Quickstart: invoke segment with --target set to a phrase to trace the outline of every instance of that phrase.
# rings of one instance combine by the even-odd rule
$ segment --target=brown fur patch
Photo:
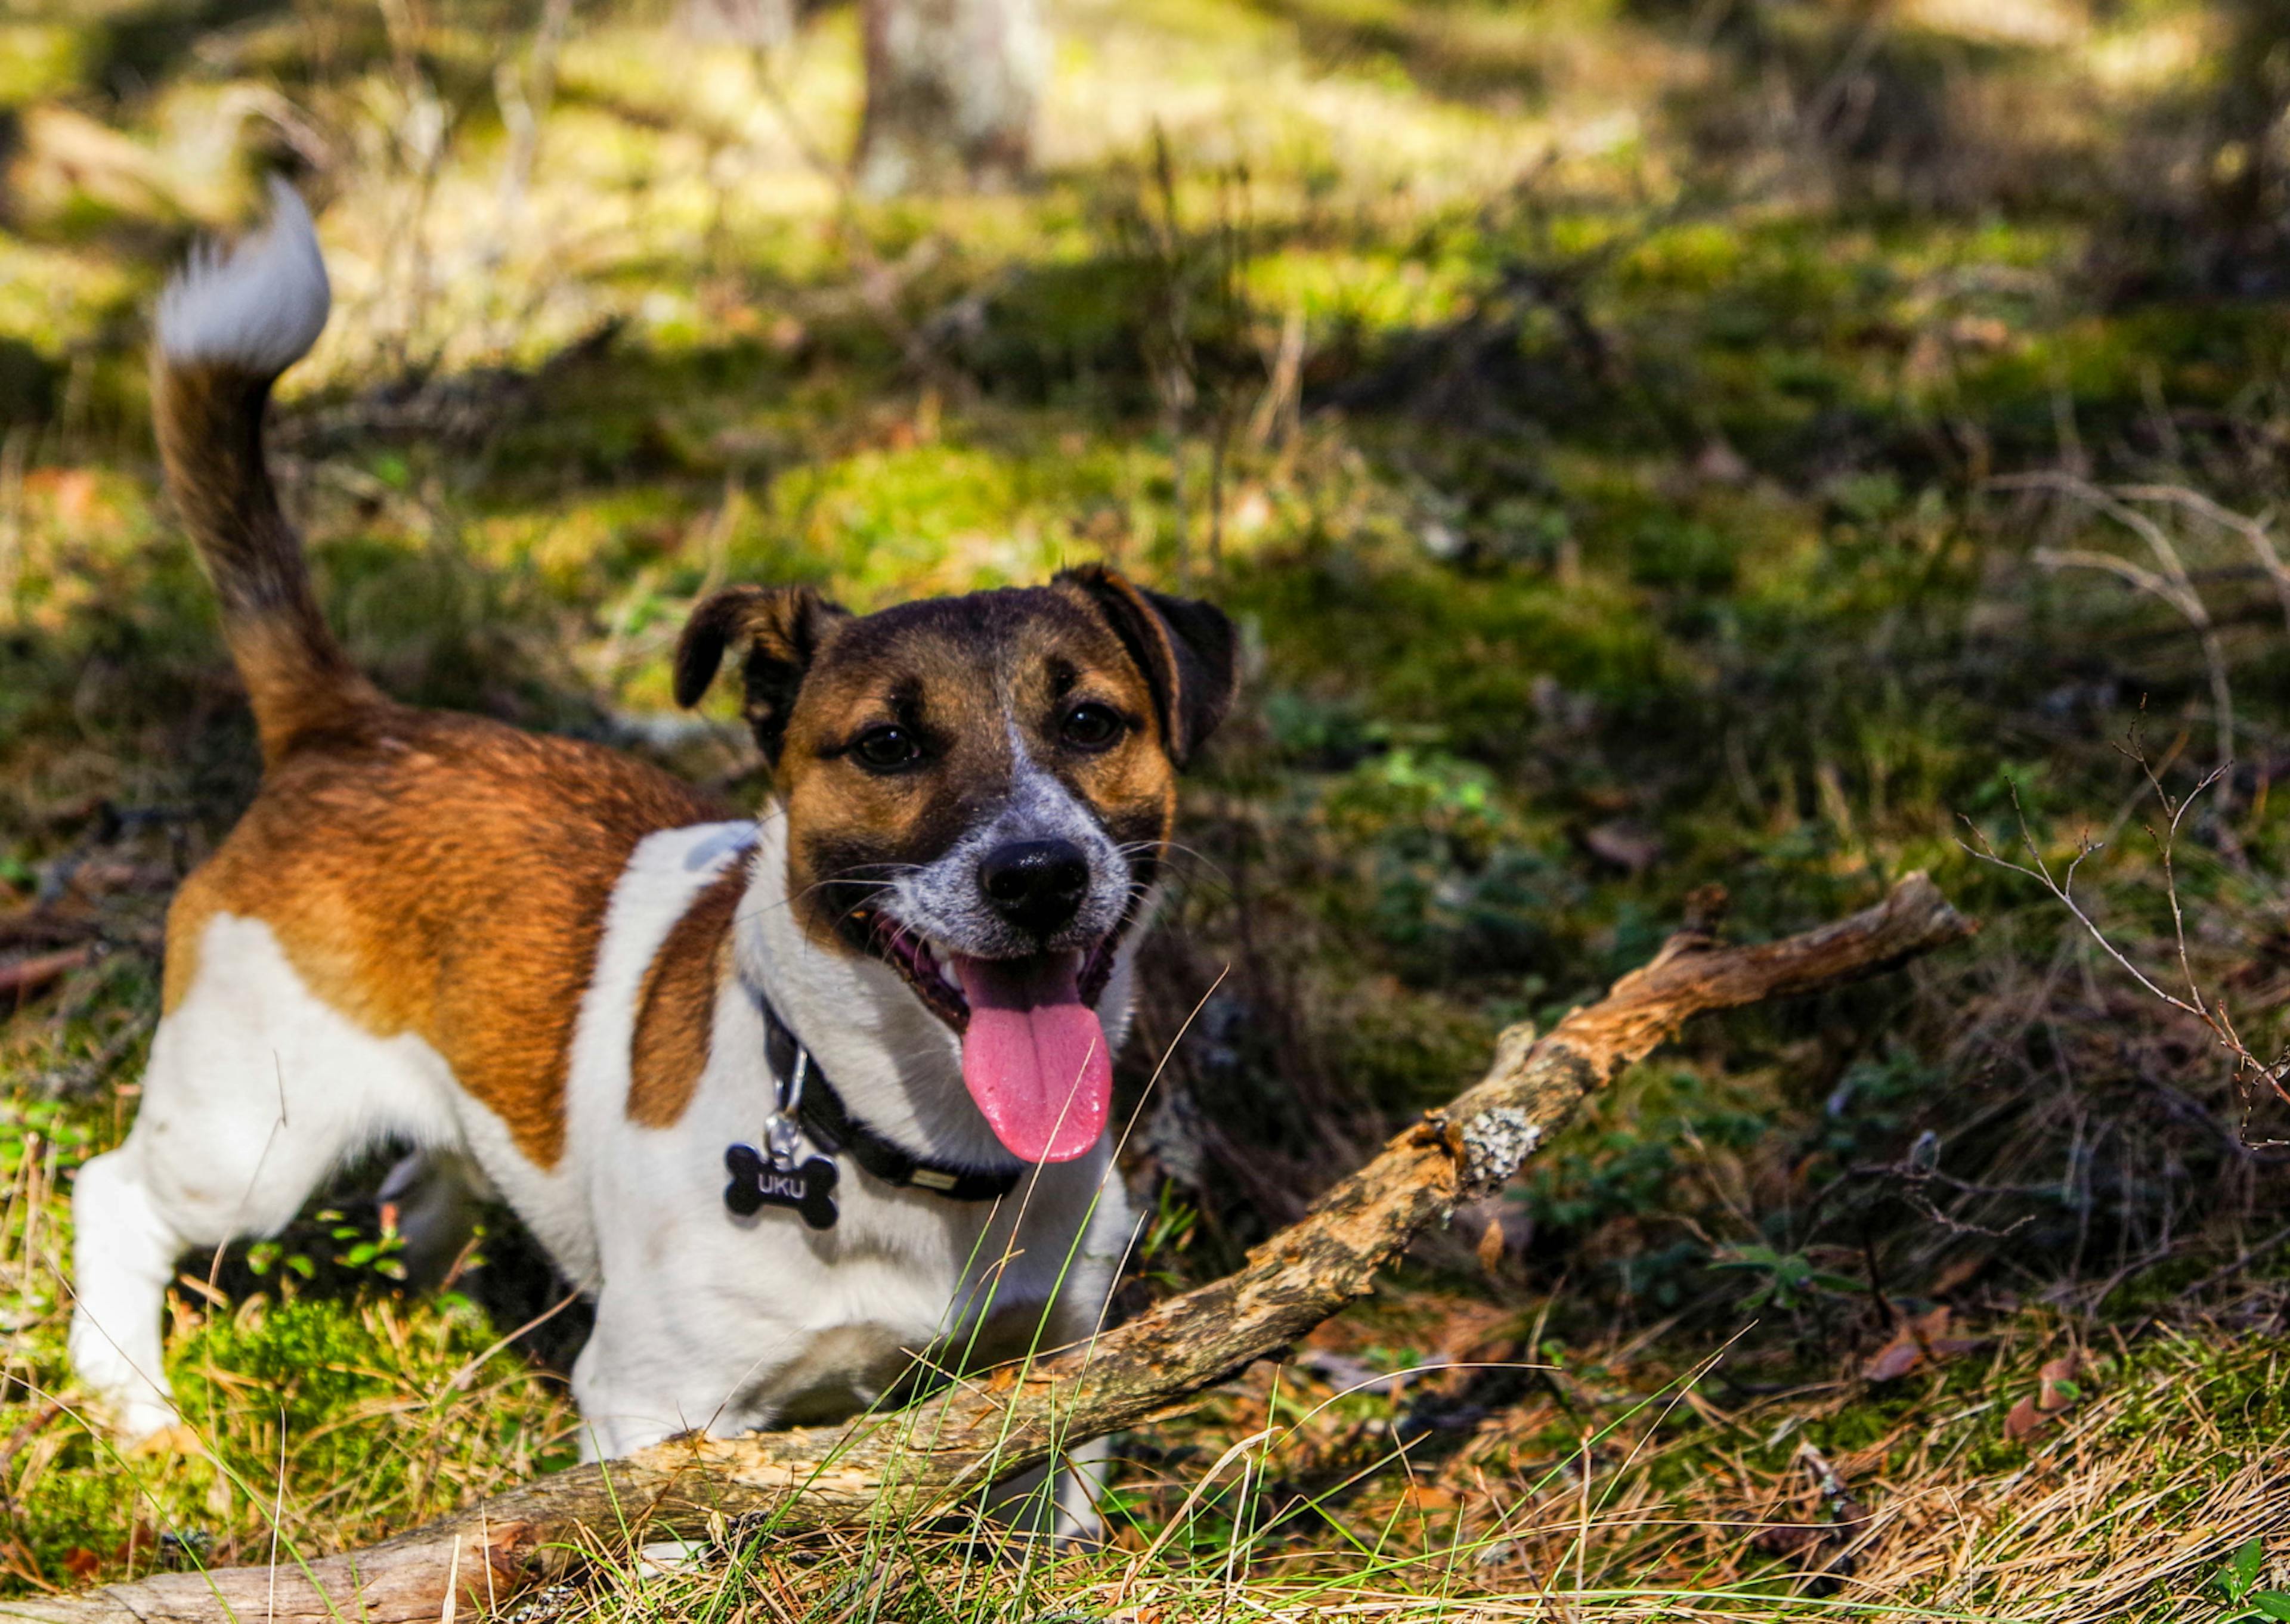
[[[690,786],[634,760],[581,741],[529,734],[476,717],[418,711],[383,702],[359,708],[273,762],[256,800],[220,849],[184,884],[170,911],[163,1007],[178,1007],[196,978],[198,941],[217,912],[263,920],[274,932],[288,961],[318,997],[376,1036],[412,1032],[442,1055],[462,1087],[502,1119],[523,1154],[547,1167],[561,1154],[566,1060],[613,886],[645,835],[731,815]]]
[[[731,974],[732,928],[749,877],[749,863],[742,860],[701,891],[669,932],[646,971],[639,990],[631,1050],[631,1080],[627,1106],[628,1118],[647,1127],[666,1128],[680,1119],[709,1060],[714,1015],[720,989]]]
[[[384,702],[380,694],[351,665],[318,611],[299,539],[281,511],[263,460],[260,432],[269,394],[268,378],[219,364],[172,364],[156,353],[152,395],[156,429],[172,497],[216,587],[226,639],[247,687],[267,760],[277,761],[304,732],[333,724],[351,712]]]

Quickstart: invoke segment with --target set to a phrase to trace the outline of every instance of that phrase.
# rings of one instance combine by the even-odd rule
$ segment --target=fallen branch
[[[728,1518],[765,1519],[781,1534],[945,1508],[962,1492],[1050,1459],[1062,1444],[1138,1424],[1292,1342],[1371,1289],[1377,1272],[1461,1200],[1495,1189],[1597,1090],[1699,1013],[1824,989],[1874,975],[1969,935],[1974,928],[1920,873],[1905,878],[1882,904],[1847,919],[1770,944],[1727,948],[1694,932],[1674,936],[1648,965],[1620,980],[1603,1000],[1571,1013],[1539,1042],[1524,1028],[1503,1034],[1486,1076],[1452,1103],[1400,1133],[1372,1164],[1331,1189],[1302,1220],[1255,1249],[1237,1274],[1166,1301],[1085,1348],[986,1381],[958,1384],[916,1408],[854,1426],[801,1428],[731,1440],[677,1439],[626,1460],[560,1472],[364,1550],[297,1564],[158,1575],[79,1596],[0,1604],[0,1616],[75,1624],[214,1624],[233,1616],[292,1622],[360,1619],[374,1624],[434,1620],[454,1605],[493,1606],[535,1580],[563,1576],[589,1552],[624,1551],[633,1540],[721,1536]]]
[[[0,964],[0,998],[8,998],[19,1004],[31,998],[64,976],[88,964],[92,960],[92,948],[83,946]]]

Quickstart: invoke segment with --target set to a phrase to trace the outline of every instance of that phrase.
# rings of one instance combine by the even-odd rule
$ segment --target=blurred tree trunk
[[[1033,119],[1047,77],[1050,52],[1039,0],[864,0],[866,100],[856,167],[859,188],[877,196],[949,187],[1009,185],[1024,174],[1030,158]]]
[[[2290,208],[2290,0],[2232,0],[2219,9],[2226,37],[2216,57],[2208,173],[2214,212],[2228,237],[2219,247],[2219,276],[2233,292],[2248,295],[2279,292],[2284,278],[2285,211]]]

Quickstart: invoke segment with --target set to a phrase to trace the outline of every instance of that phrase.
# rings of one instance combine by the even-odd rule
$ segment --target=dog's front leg
[[[595,1329],[574,1365],[572,1387],[582,1417],[582,1459],[618,1458],[683,1432],[733,1436],[770,1422],[750,1399],[777,1364],[773,1338],[727,1334],[730,1310],[710,1321],[677,1306],[695,1299],[657,1277],[648,1280],[610,1280],[598,1296]]]
[[[1062,1452],[1056,1460],[1000,1481],[989,1492],[987,1513],[997,1526],[1027,1540],[1045,1540],[1057,1550],[1093,1550],[1103,1546],[1107,1528],[1099,1507],[1110,1476],[1111,1439],[1102,1437],[1085,1441]]]

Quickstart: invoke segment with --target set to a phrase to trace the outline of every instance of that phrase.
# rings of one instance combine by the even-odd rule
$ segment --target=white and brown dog
[[[775,794],[757,820],[735,820],[682,781],[601,748],[393,703],[353,670],[317,612],[301,553],[265,472],[260,428],[272,380],[315,342],[328,313],[327,279],[306,209],[281,185],[269,228],[228,254],[197,255],[160,301],[153,400],[170,488],[219,591],[227,640],[251,695],[266,764],[260,792],[220,850],[183,884],[169,916],[163,1009],[132,1133],[77,1175],[75,1365],[125,1436],[178,1425],[161,1359],[162,1298],[181,1254],[285,1225],[333,1168],[385,1140],[406,1141],[503,1196],[597,1308],[572,1380],[592,1453],[615,1455],[694,1428],[718,1435],[846,1415],[884,1394],[920,1356],[973,1363],[1085,1337],[1098,1324],[1131,1227],[1109,1161],[1109,1053],[1127,1026],[1135,941],[1168,849],[1178,768],[1217,724],[1234,689],[1234,635],[1222,613],[1083,567],[1041,588],[921,602],[855,618],[804,588],[732,588],[699,605],[676,653],[677,697],[696,703],[728,649],[742,652],[746,716],[774,771]]]

